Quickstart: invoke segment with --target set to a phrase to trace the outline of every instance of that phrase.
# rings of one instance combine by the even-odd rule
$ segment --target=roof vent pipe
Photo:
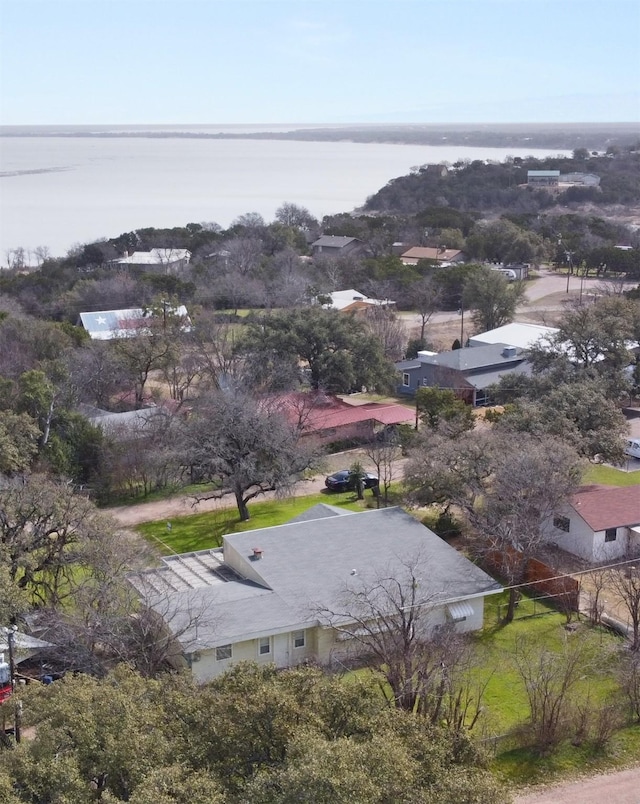
[[[255,560],[259,560],[263,557],[263,552],[262,548],[257,547],[253,547],[253,559]]]

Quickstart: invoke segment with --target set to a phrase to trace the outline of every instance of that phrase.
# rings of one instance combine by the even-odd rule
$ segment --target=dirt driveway
[[[610,804],[640,804],[640,767],[615,773],[603,774],[578,781],[547,788],[541,791],[518,796],[514,799],[514,804],[601,804],[606,801]]]
[[[231,494],[220,498],[198,501],[191,495],[179,495],[167,499],[105,509],[105,513],[109,514],[125,527],[132,527],[141,523],[173,518],[192,514],[219,511],[223,508],[235,508],[235,500]],[[348,468],[356,461],[360,461],[367,470],[372,470],[371,462],[361,450],[352,450],[327,456],[325,473],[319,474],[310,479],[302,480],[295,484],[291,496],[305,496],[319,493],[325,489],[325,475],[341,469]],[[400,459],[394,466],[394,478],[400,479],[406,459]],[[275,496],[273,492],[268,492],[255,499],[258,501],[271,499]],[[327,502],[331,504],[331,495],[327,494]]]

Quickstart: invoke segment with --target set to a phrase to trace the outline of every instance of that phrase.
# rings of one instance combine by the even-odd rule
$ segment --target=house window
[[[232,647],[231,643],[226,645],[218,646],[216,649],[216,661],[220,661],[232,658]]]
[[[570,531],[570,518],[563,516],[556,516],[553,520],[553,524],[556,529],[568,532]]]
[[[301,648],[305,647],[305,631],[299,631],[293,632],[293,644],[294,648]]]
[[[616,541],[617,535],[617,528],[613,527],[614,528],[609,528],[605,530],[605,537],[604,542],[611,542]]]
[[[403,373],[402,378],[402,383],[404,387],[409,387],[410,385],[410,377],[409,373]]]
[[[271,642],[270,637],[263,637],[259,639],[259,656],[269,655],[271,652]]]

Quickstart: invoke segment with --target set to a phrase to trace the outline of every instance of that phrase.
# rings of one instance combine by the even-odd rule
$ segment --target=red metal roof
[[[571,503],[573,507],[591,528],[595,532],[614,527],[634,526],[640,524],[640,486],[618,487],[592,486],[583,487],[572,498]]]
[[[384,426],[413,422],[415,418],[414,410],[398,404],[370,403],[352,405],[337,397],[296,393],[290,393],[278,397],[276,401],[292,424],[300,425],[306,434],[371,420]]]

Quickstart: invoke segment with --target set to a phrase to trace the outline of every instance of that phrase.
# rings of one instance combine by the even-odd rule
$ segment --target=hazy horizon
[[[0,67],[3,77],[2,125],[185,125],[184,120],[199,120],[202,125],[290,125],[364,125],[503,124],[542,120],[554,123],[640,121],[640,66],[637,43],[640,26],[640,4],[634,0],[559,2],[555,0],[443,0],[278,0],[72,0],[1,0],[3,15],[0,37]]]

